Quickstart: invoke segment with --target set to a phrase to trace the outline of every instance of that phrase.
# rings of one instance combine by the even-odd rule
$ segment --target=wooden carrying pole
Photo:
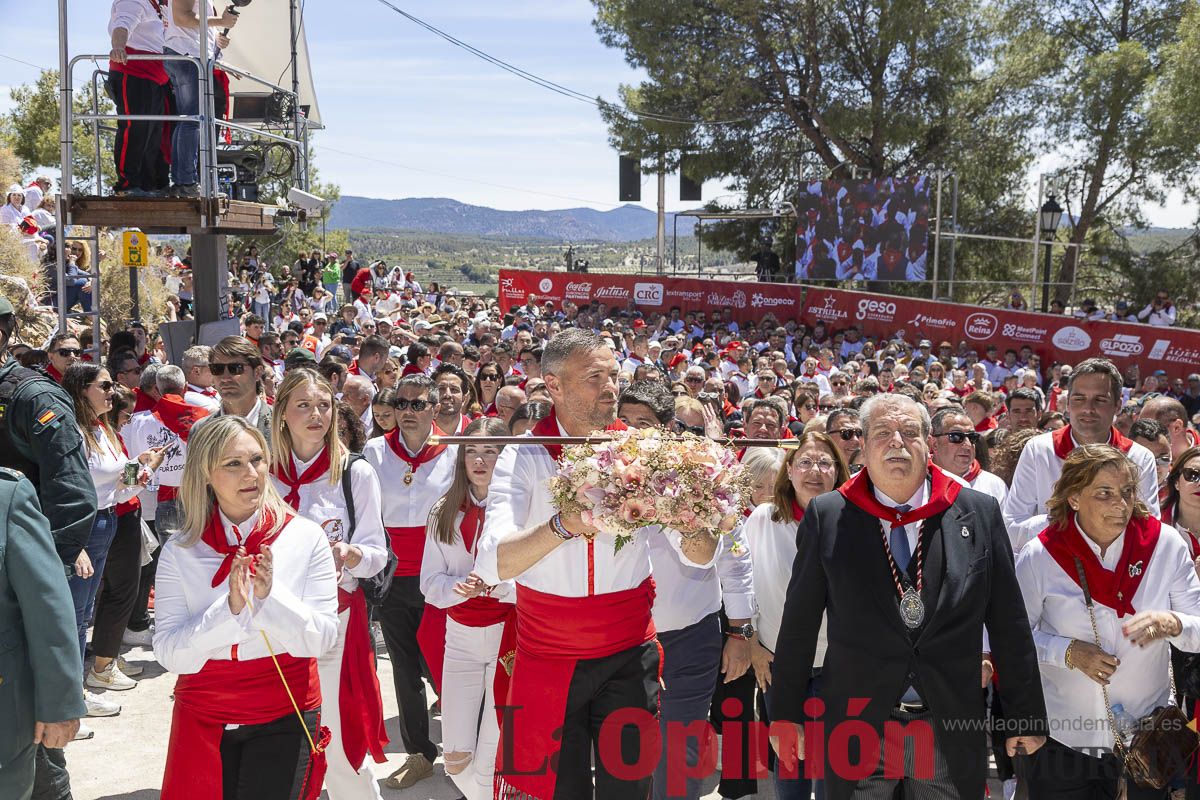
[[[484,444],[503,445],[553,445],[566,446],[584,444],[599,444],[612,441],[614,437],[600,436],[571,437],[567,436],[490,436],[432,435],[429,440],[430,445],[444,444],[449,445]],[[799,446],[799,439],[713,439],[718,444],[732,448],[763,447],[795,448]],[[682,441],[684,437],[663,436],[660,441]]]

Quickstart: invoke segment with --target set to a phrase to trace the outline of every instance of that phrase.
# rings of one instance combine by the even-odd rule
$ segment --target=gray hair
[[[1082,376],[1091,375],[1102,375],[1109,379],[1111,386],[1111,395],[1115,404],[1119,404],[1124,383],[1122,375],[1114,363],[1107,359],[1101,358],[1089,358],[1076,365],[1071,372],[1068,382],[1068,394],[1072,391],[1076,380]]]
[[[142,392],[152,392],[157,391],[157,374],[163,365],[156,363],[147,363],[144,367],[139,380],[139,387]],[[136,356],[132,357],[136,360]]]
[[[185,371],[189,371],[194,367],[198,366],[203,367],[209,364],[212,348],[205,345],[196,345],[185,350],[182,356],[182,367]]]
[[[845,417],[850,418],[857,422],[861,419],[858,411],[852,408],[846,407],[839,407],[830,411],[826,418],[826,430],[841,418]]]
[[[945,408],[938,409],[931,418],[931,430],[933,434],[940,434],[944,432],[947,418],[952,417],[962,417],[970,419],[963,407],[957,405],[953,405]]]
[[[576,354],[589,352],[607,346],[602,338],[595,332],[581,328],[571,328],[562,331],[553,336],[544,348],[541,363],[542,375],[559,375],[567,361]]]
[[[880,393],[872,396],[863,403],[859,410],[859,416],[863,426],[864,434],[864,439],[870,436],[870,427],[875,416],[886,411],[896,409],[915,414],[920,419],[922,435],[927,438],[931,431],[931,421],[928,411],[924,405],[902,394],[888,393]]]
[[[773,483],[783,465],[785,455],[783,449],[772,447],[755,447],[749,448],[742,462],[750,481],[755,482],[763,478],[769,478]]]
[[[173,365],[164,365],[157,371],[156,380],[156,388],[161,395],[172,394],[181,395],[186,387],[186,379],[183,371],[180,367]]]

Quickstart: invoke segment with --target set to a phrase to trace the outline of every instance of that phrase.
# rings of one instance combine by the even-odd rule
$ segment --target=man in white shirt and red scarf
[[[1046,504],[1061,473],[1062,463],[1076,446],[1088,444],[1110,444],[1125,453],[1137,467],[1140,478],[1139,495],[1153,516],[1159,516],[1157,468],[1154,455],[1147,449],[1125,437],[1113,427],[1113,420],[1121,404],[1122,377],[1117,367],[1107,359],[1089,358],[1075,367],[1069,379],[1067,406],[1070,424],[1057,430],[1036,436],[1027,442],[1018,462],[1003,508],[1004,517],[1015,554],[1047,526]]]
[[[772,740],[786,770],[797,769],[797,757],[823,761],[826,796],[832,800],[891,800],[899,784],[908,798],[970,798],[983,796],[987,774],[987,728],[980,686],[991,679],[990,662],[979,653],[985,625],[1005,699],[1008,754],[1022,747],[1032,754],[1044,743],[1047,724],[1036,653],[997,502],[929,463],[930,418],[924,406],[903,395],[881,394],[870,398],[861,409],[866,467],[838,489],[810,501],[796,535],[798,547],[775,650],[769,701],[772,721],[796,723],[773,730]],[[823,616],[827,618],[828,648],[824,663],[823,713],[814,721],[814,708],[805,701]]]
[[[108,29],[111,36],[111,46],[108,82],[109,93],[116,103],[116,113],[123,115],[161,115],[167,113],[167,86],[169,78],[161,60],[130,60],[129,56],[163,53],[166,3],[159,0],[113,0]],[[117,174],[116,193],[141,196],[158,191],[157,170],[162,142],[163,122],[119,120],[114,141],[114,160]]]
[[[498,797],[532,798],[645,797],[650,789],[650,772],[657,760],[644,758],[641,737],[634,728],[626,728],[612,751],[598,754],[594,789],[592,778],[592,753],[599,745],[605,719],[618,710],[653,721],[657,713],[661,658],[651,614],[654,596],[648,536],[666,536],[679,557],[699,565],[709,564],[716,550],[716,537],[705,536],[682,540],[676,532],[646,531],[616,553],[612,536],[585,524],[577,514],[556,514],[547,486],[562,448],[551,444],[507,448],[497,465],[475,568],[487,585],[514,578],[517,585],[517,644],[508,700],[502,709],[502,728],[496,775]],[[583,436],[600,429],[625,429],[616,419],[618,366],[612,350],[592,330],[568,329],[552,338],[542,354],[542,372],[555,409],[532,429],[533,436]],[[616,759],[645,767],[634,776],[619,777],[612,772]]]
[[[388,788],[404,789],[431,775],[438,751],[429,736],[428,703],[422,678],[422,653],[418,643],[418,629],[429,631],[422,639],[437,639],[436,631],[429,630],[439,610],[428,611],[420,587],[420,574],[426,540],[426,524],[433,505],[448,491],[455,472],[456,447],[430,443],[430,436],[443,434],[433,422],[439,407],[439,390],[427,376],[410,374],[396,384],[396,427],[384,436],[370,440],[362,453],[378,474],[383,492],[382,501],[384,526],[398,560],[395,576],[379,614],[385,644],[391,661],[399,714],[401,739],[408,759],[387,781]],[[436,686],[440,683],[440,662],[428,664]],[[440,615],[441,639],[444,644],[444,610]],[[434,618],[423,624],[424,614],[430,613]]]
[[[947,472],[960,478],[972,488],[996,498],[997,503],[1003,503],[1008,489],[999,476],[983,469],[976,456],[975,446],[981,435],[968,415],[959,407],[954,406],[938,410],[932,417],[930,448],[933,463]]]

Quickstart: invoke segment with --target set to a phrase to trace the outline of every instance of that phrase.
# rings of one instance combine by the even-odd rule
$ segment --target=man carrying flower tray
[[[644,737],[655,732],[628,727],[617,737],[600,737],[604,721],[617,710],[638,710],[657,716],[661,656],[651,615],[654,593],[647,536],[668,536],[679,559],[708,565],[716,552],[717,535],[707,533],[686,537],[652,528],[630,537],[583,522],[588,513],[557,511],[549,483],[557,474],[561,448],[551,444],[506,448],[497,465],[475,568],[488,585],[515,578],[517,586],[517,642],[508,701],[500,710],[502,728],[496,775],[499,798],[647,797],[651,771],[642,769],[633,777],[619,767],[639,763]],[[594,332],[570,328],[554,336],[544,350],[541,367],[555,409],[531,430],[533,436],[585,436],[599,429],[623,430],[626,426],[616,421],[618,365],[612,352]],[[592,787],[592,749],[599,749]],[[606,753],[605,741],[618,742]]]

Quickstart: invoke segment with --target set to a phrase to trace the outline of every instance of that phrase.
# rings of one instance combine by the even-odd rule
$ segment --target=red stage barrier
[[[858,324],[869,337],[903,338],[912,344],[925,337],[934,343],[968,341],[982,358],[986,347],[993,343],[1001,350],[1028,345],[1041,356],[1046,367],[1056,361],[1075,364],[1087,357],[1101,355],[1112,359],[1122,370],[1131,363],[1139,363],[1143,376],[1163,368],[1172,378],[1200,370],[1200,331],[1115,322],[1089,322],[1062,316],[987,308],[952,303],[797,285],[692,279],[636,275],[561,273],[502,269],[499,280],[499,303],[503,312],[533,296],[560,304],[566,299],[581,304],[599,300],[614,309],[637,308],[645,313],[664,312],[677,305],[686,311],[720,311],[729,306],[736,321],[759,321],[769,312],[782,321],[798,318],[809,326],[822,321],[835,330]]]

